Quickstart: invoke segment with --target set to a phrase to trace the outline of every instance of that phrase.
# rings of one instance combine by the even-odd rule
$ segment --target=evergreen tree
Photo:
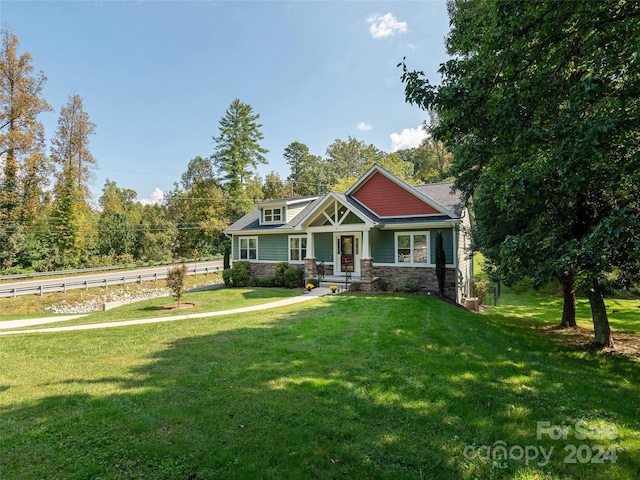
[[[62,167],[63,174],[73,176],[83,195],[85,201],[89,200],[90,194],[88,185],[90,180],[90,168],[95,167],[97,163],[89,149],[89,137],[95,134],[95,124],[89,120],[89,115],[84,111],[81,97],[77,93],[69,96],[67,103],[61,109],[58,121],[58,125],[55,136],[52,140],[51,159]]]
[[[296,141],[291,143],[286,147],[283,155],[287,163],[290,167],[290,174],[286,180],[292,184],[293,192],[293,196],[307,196],[325,193],[328,189],[324,162],[320,156],[310,154],[309,149],[305,144]]]
[[[233,194],[242,191],[254,174],[259,164],[266,164],[267,160],[264,156],[268,151],[260,146],[259,142],[264,139],[260,129],[263,125],[257,122],[260,114],[254,114],[251,106],[235,99],[227,110],[225,116],[219,121],[219,135],[212,138],[216,144],[214,153],[212,158],[215,165],[223,176],[223,180],[227,191]]]

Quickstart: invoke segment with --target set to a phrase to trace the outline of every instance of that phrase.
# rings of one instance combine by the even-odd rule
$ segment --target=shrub
[[[352,282],[350,285],[349,290],[356,292],[360,291],[361,289],[361,283],[359,282]]]
[[[317,288],[319,284],[318,279],[316,278],[312,278],[308,280],[307,279],[307,284],[311,284],[312,286],[312,288]]]
[[[246,261],[238,261],[234,262],[232,270],[233,272],[233,286],[238,287],[245,287],[250,285],[251,279],[251,266],[250,262]]]
[[[446,265],[446,253],[445,255],[443,236],[441,232],[436,233],[436,273],[438,285],[439,294],[443,299],[445,296],[445,287]]]
[[[483,304],[489,290],[490,286],[490,280],[486,278],[476,277],[472,280],[472,285],[474,296],[479,299],[479,304]]]
[[[181,265],[168,269],[166,281],[167,285],[172,292],[172,295],[176,298],[178,302],[178,306],[180,306],[182,297],[183,297],[185,290],[185,280],[187,273],[187,268],[185,264],[181,264]]]
[[[223,268],[225,269],[229,269],[231,267],[230,266],[231,244],[227,243],[224,248],[223,264]]]
[[[275,278],[275,286],[281,287],[285,286],[285,273],[289,266],[287,262],[280,262],[276,264],[275,273],[274,280]]]
[[[268,277],[263,277],[258,279],[257,284],[257,286],[265,288],[271,287],[275,287],[276,285],[275,277],[273,276],[266,276]]]
[[[226,287],[233,287],[233,270],[231,269],[224,269],[222,273],[223,280]]]
[[[381,279],[378,283],[378,286],[381,291],[388,291],[389,287],[388,283],[384,280]]]
[[[304,274],[301,269],[293,268],[287,268],[284,273],[284,286],[287,288],[301,288],[304,284]]]
[[[409,277],[404,283],[402,287],[402,291],[408,293],[414,293],[418,291],[418,286],[415,280],[411,277]]]

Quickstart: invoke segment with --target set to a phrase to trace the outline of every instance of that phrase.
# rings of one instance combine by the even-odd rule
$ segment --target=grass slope
[[[307,304],[269,312],[109,330],[6,337],[2,339],[0,396],[3,431],[0,446],[0,478],[5,479],[63,478],[67,479],[106,478],[200,479],[221,478],[360,478],[632,479],[640,475],[639,369],[636,361],[569,350],[548,338],[533,322],[496,309],[480,316],[424,296],[327,296]],[[513,458],[495,463],[481,447],[494,447],[501,442],[517,457],[517,447],[554,448],[549,465],[538,459]],[[582,425],[595,440],[578,440],[572,430],[565,441],[537,435],[537,421],[562,426]],[[580,463],[592,457],[596,442],[616,451],[616,462]],[[565,464],[567,444],[581,449],[580,461]]]

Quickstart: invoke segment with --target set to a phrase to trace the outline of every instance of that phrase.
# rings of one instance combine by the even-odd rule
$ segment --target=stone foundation
[[[275,276],[276,263],[255,263],[251,262],[251,278],[259,278],[271,276]],[[298,264],[289,264],[289,268],[296,268],[304,271],[304,265]]]
[[[409,278],[414,278],[419,290],[438,294],[438,283],[435,268],[425,267],[397,266],[373,266],[373,277],[379,277],[379,282],[385,282],[389,291],[395,288],[401,288]],[[457,299],[456,282],[456,271],[452,268],[447,268],[445,276],[445,295],[453,299]]]
[[[402,288],[408,278],[413,278],[418,286],[419,291],[428,292],[438,295],[438,285],[435,267],[393,266],[375,266],[372,259],[361,259],[361,274],[360,279],[353,279],[352,282],[359,282],[361,291],[379,290],[382,283],[386,284],[386,290],[391,291],[395,288]],[[258,278],[275,275],[276,263],[255,263],[251,262],[251,277]],[[316,260],[310,258],[305,260],[305,264],[289,264],[289,268],[297,268],[303,270],[305,277],[305,281],[317,277],[317,267]],[[452,268],[446,268],[445,293],[449,298],[457,299],[456,282],[456,270]],[[325,265],[325,276],[333,276],[333,265]]]

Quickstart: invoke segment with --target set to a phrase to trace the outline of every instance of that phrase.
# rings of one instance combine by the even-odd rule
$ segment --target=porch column
[[[369,237],[369,230],[367,229],[363,231],[361,256],[360,263],[360,269],[361,279],[364,281],[369,281],[373,280],[373,260],[371,257]]]
[[[306,236],[307,240],[306,257],[307,258],[311,258],[315,259],[316,258],[315,254],[314,237],[313,233],[311,232],[307,232]]]
[[[362,247],[361,258],[366,258],[370,259],[371,257],[370,247],[369,236],[369,231],[368,229],[363,231]]]
[[[312,232],[307,232],[307,243],[306,256],[304,259],[304,269],[305,281],[309,279],[317,277],[317,266],[315,256],[314,240],[313,239],[314,237]]]

